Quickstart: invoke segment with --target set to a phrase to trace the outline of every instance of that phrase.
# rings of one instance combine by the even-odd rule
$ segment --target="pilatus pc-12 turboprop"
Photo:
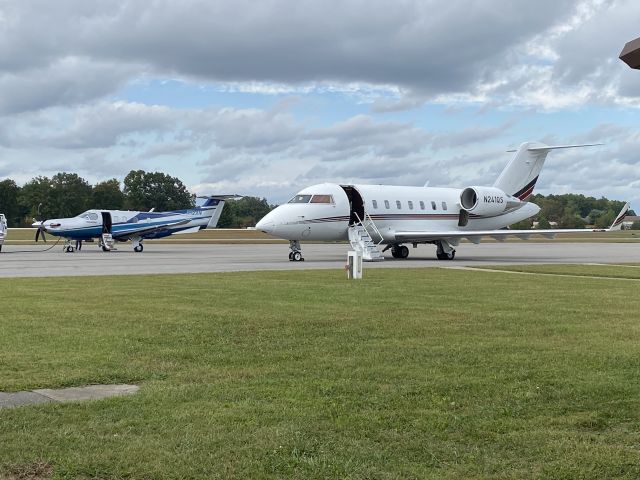
[[[103,251],[111,250],[114,241],[122,242],[131,241],[135,252],[143,252],[143,240],[160,238],[175,234],[194,233],[202,229],[215,228],[222,212],[226,199],[238,197],[235,195],[204,196],[205,201],[202,205],[189,209],[163,212],[141,211],[105,210],[91,209],[75,217],[38,221],[32,224],[37,228],[35,239],[36,243],[41,235],[45,242],[45,233],[66,239],[64,251],[69,253],[82,246],[82,241],[97,239]]]
[[[444,188],[376,185],[344,185],[328,183],[316,185],[303,189],[286,204],[280,206],[268,214],[255,227],[269,235],[290,240],[289,260],[302,261],[300,241],[309,240],[335,241],[348,239],[354,249],[362,252],[364,260],[383,260],[377,245],[385,245],[383,252],[390,249],[393,258],[408,258],[409,250],[405,244],[435,244],[437,258],[441,260],[453,260],[461,238],[478,244],[484,236],[500,240],[512,235],[526,240],[530,235],[542,235],[551,238],[559,233],[568,232],[582,233],[618,230],[629,207],[627,203],[609,229],[599,230],[578,229],[510,230],[505,227],[533,216],[541,210],[538,206],[526,201],[532,193],[548,153],[555,149],[590,146],[595,144],[580,145],[548,146],[533,141],[522,144],[492,186],[471,186],[464,188]]]

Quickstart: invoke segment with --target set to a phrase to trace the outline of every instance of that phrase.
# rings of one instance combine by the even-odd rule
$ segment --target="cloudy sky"
[[[34,0],[0,0],[0,179],[8,177],[22,183],[36,176],[75,171],[92,182],[114,177],[122,179],[130,169],[160,170],[179,177],[196,193],[234,193],[264,196],[273,204],[284,201],[302,187],[323,181],[456,186],[491,184],[511,155],[504,151],[530,139],[547,143],[604,142],[604,146],[551,153],[538,183],[540,193],[574,192],[630,200],[640,209],[640,71],[631,70],[617,58],[625,42],[640,36],[640,2],[632,1],[494,0],[490,1],[384,0],[150,0],[144,1]]]

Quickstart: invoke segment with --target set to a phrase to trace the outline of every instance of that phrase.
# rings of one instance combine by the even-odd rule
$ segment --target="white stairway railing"
[[[382,236],[372,220],[366,213],[364,223],[356,213],[356,215],[358,222],[349,227],[348,233],[350,243],[353,249],[361,252],[363,260],[368,261],[380,261],[385,259],[377,247],[382,242]],[[371,228],[380,239],[379,243],[375,243],[369,233],[368,228]]]

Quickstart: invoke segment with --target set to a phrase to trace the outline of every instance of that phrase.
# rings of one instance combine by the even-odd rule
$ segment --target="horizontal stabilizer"
[[[243,196],[242,195],[234,194],[223,194],[219,195],[203,195],[197,196],[197,198],[204,199],[225,200],[243,198]]]
[[[533,146],[526,148],[527,151],[547,151],[559,149],[574,148],[587,147],[596,146],[600,146],[604,143],[595,143],[593,144],[583,144],[565,145],[549,146],[545,145]],[[506,151],[510,153],[518,151],[514,149]]]

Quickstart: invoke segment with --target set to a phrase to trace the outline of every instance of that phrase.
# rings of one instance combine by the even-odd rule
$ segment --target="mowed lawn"
[[[171,478],[274,478],[592,479],[640,478],[640,281],[561,277],[429,268],[425,269],[367,269],[363,281],[347,281],[342,270],[189,275],[0,280],[0,391],[128,382],[142,385],[138,395],[85,403],[53,404],[0,410],[0,478]]]

